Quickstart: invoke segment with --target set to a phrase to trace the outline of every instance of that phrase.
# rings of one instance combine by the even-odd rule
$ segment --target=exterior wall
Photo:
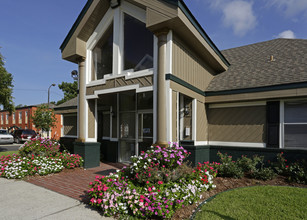
[[[181,40],[174,36],[173,45],[173,50],[172,54],[173,58],[173,74],[179,78],[201,90],[204,91],[207,87],[209,83],[213,78],[213,72],[210,67],[200,60],[197,55],[190,50],[188,48]]]
[[[56,125],[54,128],[51,128],[51,138],[58,140],[60,139],[61,135],[62,126],[61,121],[61,115],[59,114],[55,114],[56,120],[57,120]]]
[[[95,100],[88,100],[88,107],[89,105],[88,112],[88,138],[95,138]]]
[[[196,124],[196,141],[208,141],[208,124],[206,108],[204,103],[197,101],[197,114],[196,119],[197,117]]]
[[[9,115],[9,119],[10,120],[6,121],[6,115],[10,113],[7,111],[0,111],[0,129],[1,127],[4,129],[9,128],[13,126],[17,126],[23,129],[27,128],[28,129],[36,130],[35,126],[33,125],[31,117],[34,115],[34,111],[36,110],[36,107],[30,106],[32,107],[19,108],[13,113],[11,114],[15,114],[15,123],[13,123],[13,115]],[[22,114],[22,117],[20,121],[19,116],[19,112],[23,113]],[[1,115],[3,115],[3,124],[1,121]],[[26,118],[26,111],[28,115],[27,120]]]
[[[77,115],[75,114],[63,114],[63,136],[77,136]]]
[[[219,108],[209,108],[208,112],[209,132],[209,141],[234,142],[262,143],[266,142],[266,106],[252,106],[250,107],[241,107]]]

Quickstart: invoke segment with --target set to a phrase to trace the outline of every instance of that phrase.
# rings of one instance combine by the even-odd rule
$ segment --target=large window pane
[[[113,24],[111,24],[107,31],[104,34],[95,47],[92,52],[92,80],[94,80],[103,79],[104,75],[113,73],[112,72],[113,56]]]
[[[304,124],[300,125],[285,125],[285,141],[284,139],[285,147],[288,148],[307,148],[307,124]]]
[[[153,34],[146,28],[146,24],[126,14],[124,16],[124,70],[132,69],[136,71],[152,68],[153,66]]]
[[[128,91],[120,93],[120,101],[119,105],[120,111],[135,111],[136,109],[135,103],[136,101],[136,95],[135,91]]]
[[[138,93],[137,96],[137,109],[140,110],[149,109],[153,109],[153,92],[146,92],[142,93]]]
[[[285,105],[285,123],[303,123],[301,122],[307,123],[307,103],[305,102],[286,102]]]

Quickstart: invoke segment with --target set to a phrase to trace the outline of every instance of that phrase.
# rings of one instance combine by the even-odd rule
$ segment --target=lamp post
[[[51,84],[48,89],[48,107],[49,109],[49,105],[50,101],[49,102],[50,98],[50,88],[53,86],[55,86],[55,84]]]

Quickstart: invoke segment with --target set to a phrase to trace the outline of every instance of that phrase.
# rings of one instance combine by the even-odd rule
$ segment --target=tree
[[[0,106],[1,104],[3,105],[3,109],[7,110],[11,113],[15,110],[13,100],[12,94],[13,90],[13,86],[12,81],[13,83],[13,77],[11,73],[8,73],[4,66],[4,59],[1,53],[0,54]]]
[[[64,92],[64,98],[58,101],[57,104],[58,105],[63,103],[73,98],[77,97],[78,86],[78,82],[76,81],[72,82],[74,83],[63,82],[57,86]]]
[[[40,105],[36,110],[32,118],[33,122],[37,129],[49,132],[50,128],[55,127],[57,121],[53,109],[49,109],[47,105]]]

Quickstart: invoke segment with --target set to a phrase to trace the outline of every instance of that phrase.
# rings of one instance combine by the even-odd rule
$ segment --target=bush
[[[39,156],[54,156],[58,153],[60,148],[60,144],[54,140],[42,138],[38,137],[40,138],[34,138],[28,141],[21,146],[19,150],[19,154],[24,157],[30,156],[34,155],[35,156],[41,155]]]
[[[283,152],[277,154],[277,162],[272,164],[275,170],[277,173],[286,177],[287,177],[290,182],[294,182],[302,184],[307,184],[307,161],[305,160],[298,161],[294,163],[288,163],[284,156]]]
[[[244,175],[243,169],[241,168],[237,162],[232,160],[232,156],[228,156],[226,152],[226,154],[222,154],[221,152],[218,152],[218,155],[220,159],[220,163],[216,163],[214,164],[214,168],[217,170],[218,176],[223,177],[229,177],[238,178],[242,178]]]
[[[131,158],[133,162],[130,168],[124,168],[116,173],[108,176],[96,177],[95,181],[90,183],[89,195],[91,198],[89,204],[102,210],[106,216],[110,216],[119,214],[124,215],[130,215],[142,218],[171,218],[175,211],[183,206],[187,205],[199,200],[201,192],[210,188],[215,187],[213,184],[213,177],[210,173],[216,173],[214,169],[209,164],[203,165],[199,165],[197,169],[193,169],[182,162],[189,153],[176,143],[166,148],[157,147],[153,147],[149,150]]]

